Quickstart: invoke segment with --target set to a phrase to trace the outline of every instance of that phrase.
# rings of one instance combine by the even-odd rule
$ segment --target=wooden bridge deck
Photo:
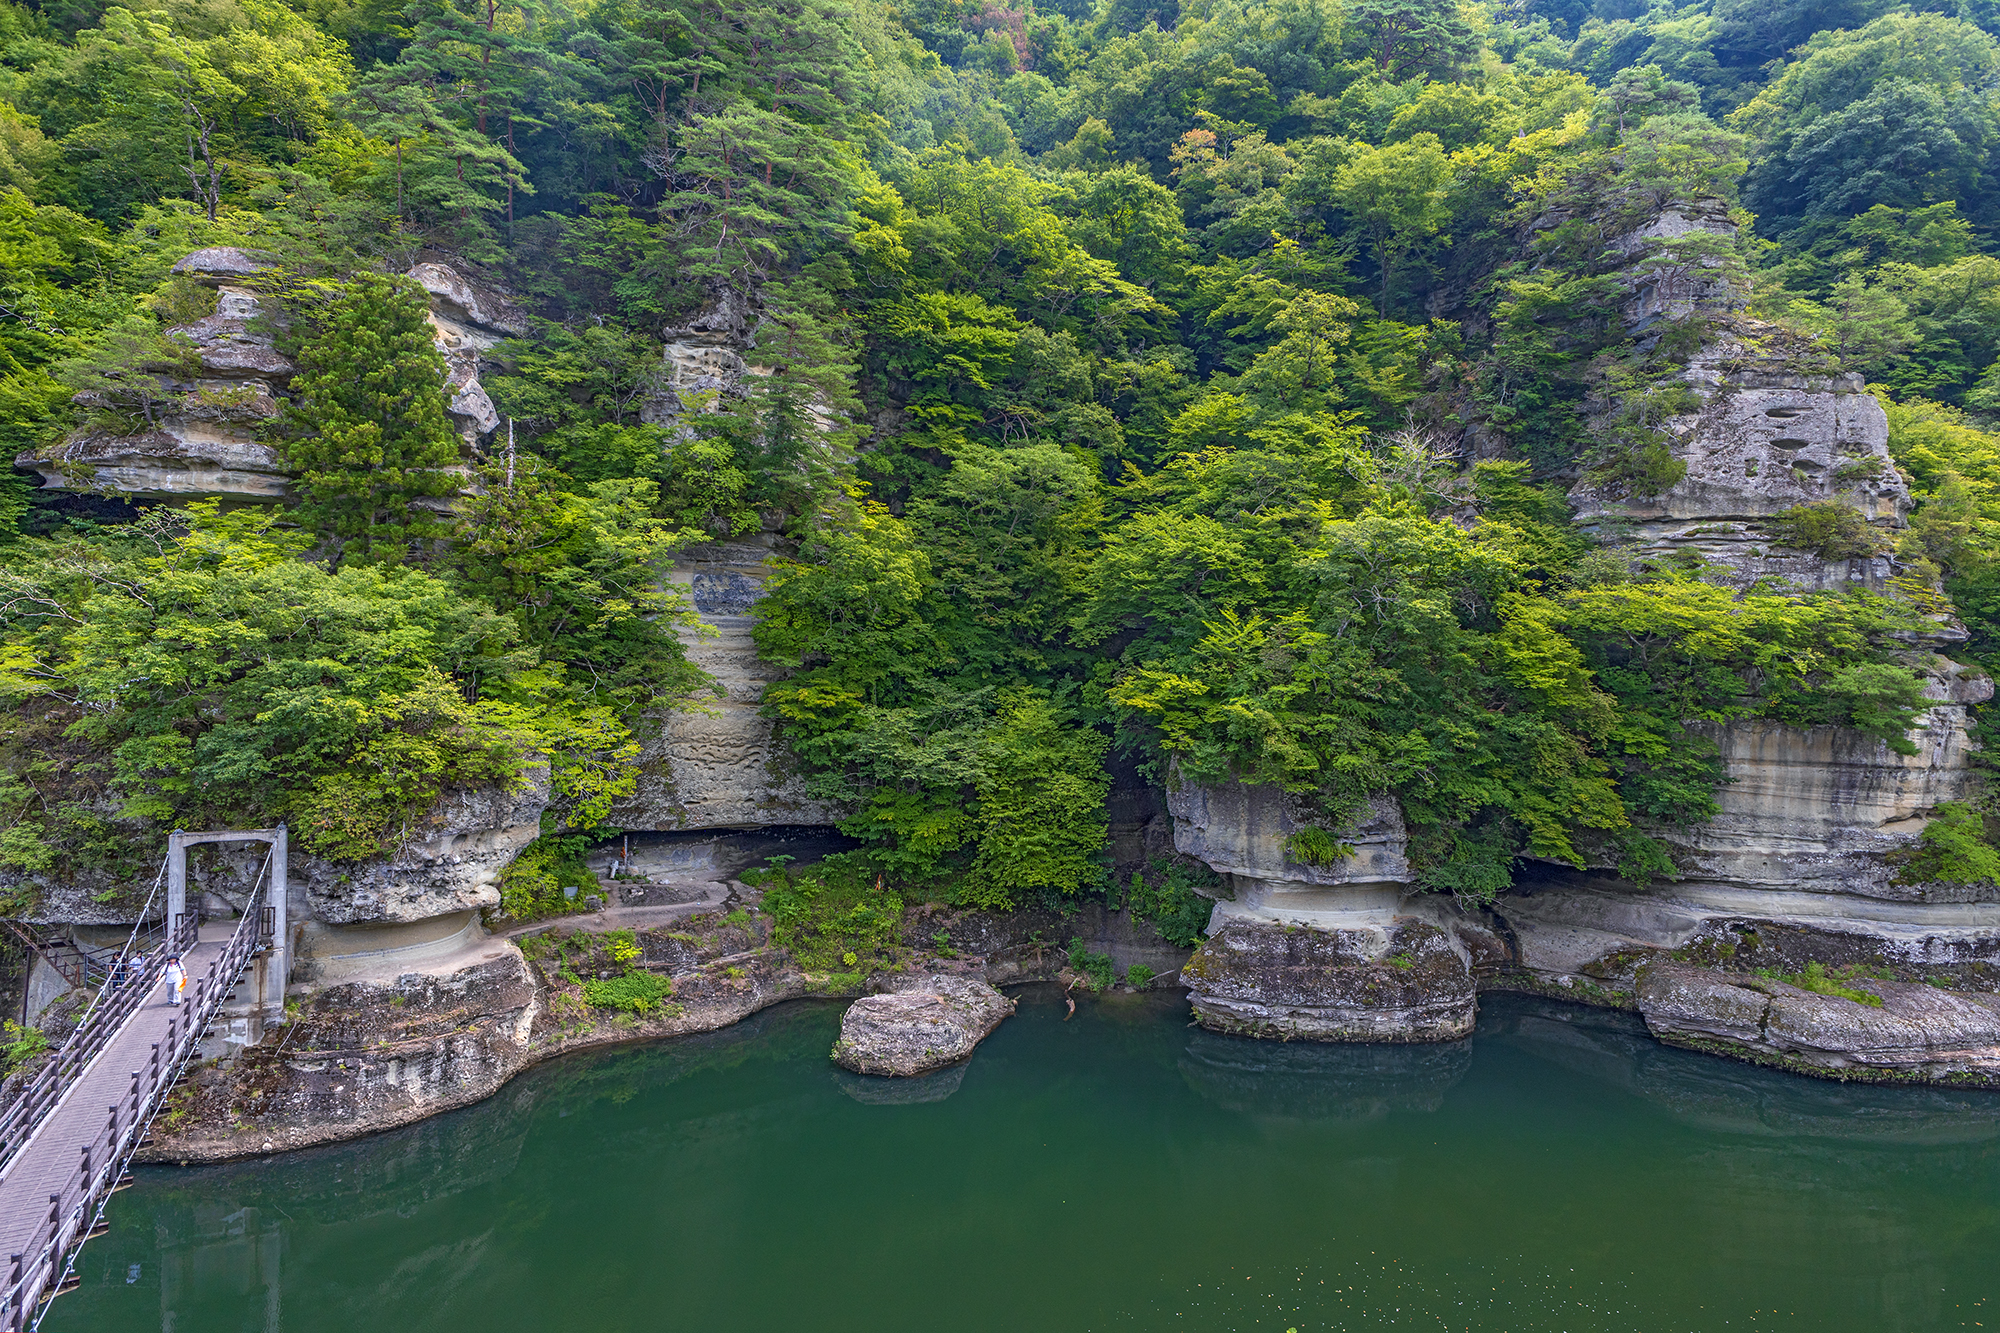
[[[169,1023],[183,1033],[193,1011],[194,983],[229,944],[233,923],[222,921],[204,927],[196,946],[182,957],[190,978],[186,1005],[177,1006],[170,1002],[165,981],[158,982],[63,1097],[0,1174],[0,1259],[8,1260],[0,1274],[12,1273],[11,1256],[40,1247],[53,1193],[69,1198],[80,1171],[82,1149],[97,1140],[105,1127],[111,1105],[118,1105],[121,1125],[131,1113],[133,1071],[148,1068],[156,1042],[167,1051]],[[104,1163],[92,1162],[93,1171]]]

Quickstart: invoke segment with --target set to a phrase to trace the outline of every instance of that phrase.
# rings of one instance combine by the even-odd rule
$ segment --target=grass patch
[[[1089,952],[1081,938],[1072,938],[1067,955],[1069,969],[1079,978],[1079,982],[1087,991],[1100,992],[1111,987],[1116,977],[1115,965],[1109,953]]]
[[[773,941],[788,951],[801,967],[814,972],[865,972],[892,967],[901,957],[896,937],[903,910],[903,898],[858,863],[836,856],[811,866],[746,872],[742,879],[763,889],[762,911],[773,921]]]
[[[1801,973],[1789,973],[1776,969],[1757,969],[1757,975],[1784,982],[1813,993],[1847,1000],[1870,1007],[1881,1008],[1884,1002],[1880,996],[1847,984],[1858,977],[1873,973],[1858,963],[1830,971],[1822,962],[1809,961]]]
[[[671,993],[673,988],[671,980],[653,973],[637,971],[606,980],[590,980],[583,983],[584,1000],[594,1008],[618,1010],[642,1016],[654,1012]]]
[[[1340,840],[1327,830],[1314,826],[1304,826],[1286,839],[1286,853],[1297,863],[1324,868],[1356,854],[1356,849],[1353,845]]]

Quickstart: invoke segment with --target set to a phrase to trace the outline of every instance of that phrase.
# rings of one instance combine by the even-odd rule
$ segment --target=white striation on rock
[[[165,331],[188,354],[183,362],[155,368],[168,399],[145,430],[128,433],[81,430],[47,452],[21,455],[16,464],[37,471],[45,488],[79,490],[165,500],[216,498],[274,501],[288,499],[290,478],[277,447],[263,439],[259,430],[279,418],[297,365],[275,349],[267,309],[253,290],[236,284],[270,266],[239,247],[213,247],[186,255],[173,270],[217,290],[217,308],[208,317]],[[502,422],[479,378],[482,357],[503,338],[527,333],[527,320],[503,298],[440,263],[423,263],[409,274],[430,294],[436,344],[446,363],[449,416],[470,452]]]
[[[1885,547],[1912,507],[1909,491],[1888,455],[1886,415],[1856,376],[1815,377],[1755,357],[1733,338],[1711,346],[1692,359],[1686,378],[1704,391],[1701,410],[1665,423],[1688,470],[1682,480],[1659,496],[1636,496],[1583,483],[1570,493],[1580,522],[1616,534],[1644,556],[1688,552],[1719,569],[1737,587],[1771,577],[1808,591],[1854,585],[1880,588],[1894,572],[1888,554],[1833,560],[1776,543],[1765,520],[1797,505],[1836,499],[1849,505],[1881,533]]]
[[[1855,1077],[1884,1072],[1963,1084],[2000,1084],[2000,995],[1949,991],[1934,986],[1868,978],[1849,979],[1844,988],[1877,998],[1879,1004],[1807,990],[1780,980],[1667,962],[1644,969],[1637,983],[1638,1007],[1654,1035],[1672,1044],[1724,1050],[1837,1077]]]
[[[435,343],[447,365],[448,410],[468,450],[477,453],[480,440],[501,425],[501,418],[479,379],[482,358],[504,338],[525,336],[531,331],[527,318],[501,294],[475,283],[444,263],[426,262],[415,265],[407,274],[429,294]]]
[[[1403,898],[1413,891],[1402,813],[1393,798],[1378,795],[1344,828],[1325,828],[1302,799],[1278,788],[1237,783],[1195,784],[1170,774],[1168,800],[1177,852],[1198,858],[1224,877],[1232,897],[1215,904],[1207,938],[1181,971],[1198,1022],[1213,1030],[1281,1040],[1419,1042],[1457,1039],[1470,1033],[1477,1010],[1466,949],[1450,933],[1403,910]],[[1308,827],[1317,827],[1351,851],[1322,866],[1295,859],[1292,839]]]
[[[429,294],[434,317],[445,322],[479,330],[489,335],[524,337],[531,331],[528,320],[505,296],[473,282],[448,265],[425,261],[414,266],[407,274]]]
[[[149,428],[131,434],[80,430],[48,452],[23,454],[16,462],[39,473],[46,488],[119,493],[154,499],[188,499],[223,496],[262,500],[284,499],[290,479],[275,448],[257,433],[281,414],[280,397],[296,371],[295,363],[274,349],[270,331],[257,322],[266,313],[254,291],[213,280],[212,273],[231,262],[252,263],[241,251],[199,251],[208,267],[189,270],[218,289],[216,311],[203,319],[165,331],[185,352],[183,362],[156,370],[168,398]]]
[[[274,267],[244,248],[225,246],[200,249],[185,256],[172,266],[171,272],[213,285],[228,284]]]
[[[1878,739],[1851,729],[1827,726],[1803,729],[1755,719],[1702,728],[1717,740],[1731,782],[1716,793],[1721,812],[1710,821],[1689,828],[1657,831],[1672,845],[1686,882],[1709,881],[1796,893],[1854,893],[1869,897],[1900,897],[1884,871],[1883,855],[1906,845],[1938,804],[1968,795],[1971,752],[1967,712],[1963,704],[1943,704],[1926,712],[1912,736],[1918,753],[1902,756]],[[1977,677],[1986,698],[1991,696],[1991,681]]]
[[[293,919],[338,925],[412,922],[499,905],[498,875],[536,835],[549,795],[547,768],[530,768],[521,784],[449,789],[414,835],[392,857],[358,862],[333,862],[309,854],[296,833],[292,840],[288,875]],[[0,872],[0,891],[29,893],[37,906],[25,918],[46,923],[129,923],[151,873],[134,883],[105,871],[60,880],[46,873]],[[189,861],[190,891],[206,894],[211,912],[239,909],[260,874],[265,853],[261,844],[212,844],[193,849]],[[139,826],[130,835],[164,848],[164,832]]]
[[[500,906],[499,875],[522,849],[539,836],[541,815],[549,799],[546,769],[531,771],[527,784],[516,788],[499,785],[449,791],[433,812],[427,826],[390,859],[353,864],[294,857],[293,873],[304,888],[312,917],[324,923],[412,922],[454,913]]]
[[[165,423],[161,429],[129,435],[86,434],[70,438],[51,453],[20,455],[16,464],[38,472],[46,489],[111,492],[149,499],[196,499],[229,496],[245,499],[276,500],[286,497],[290,480],[274,448],[252,439],[178,420]]]
[[[1475,985],[1462,951],[1447,933],[1431,924],[1405,916],[1386,927],[1338,928],[1288,925],[1246,914],[1221,917],[1181,973],[1197,1022],[1211,1030],[1262,1038],[1340,1042],[1424,1042],[1456,1040],[1472,1033],[1477,1009]]]

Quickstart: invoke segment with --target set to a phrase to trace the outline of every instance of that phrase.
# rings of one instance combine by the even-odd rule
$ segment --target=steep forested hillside
[[[602,825],[661,706],[697,705],[707,685],[675,634],[688,612],[659,575],[688,543],[776,530],[788,553],[760,609],[759,646],[793,671],[764,700],[817,793],[852,810],[850,869],[903,890],[989,907],[1105,890],[1107,760],[1123,754],[1151,775],[1283,784],[1324,814],[1294,854],[1336,858],[1340,826],[1373,792],[1398,798],[1424,886],[1488,899],[1524,857],[1673,875],[1658,829],[1705,820],[1726,773],[1695,720],[1846,724],[1903,748],[1924,687],[1910,648],[1957,605],[1978,658],[2000,644],[2000,45],[1992,6],[1551,0],[1192,0],[1180,10],[1128,0],[909,0],[478,0],[175,0],[158,8],[0,0],[0,440],[12,456],[55,458],[79,432],[146,430],[160,413],[253,414],[296,480],[287,506],[167,506],[44,490],[20,467],[2,490],[0,866],[55,875],[126,856],[138,829],[283,815],[335,860],[382,855],[454,785],[521,779],[548,763],[556,801],[528,866],[552,865]],[[1613,523],[1575,524],[1569,494],[1658,495],[1686,473],[1671,424],[1702,402],[1684,367],[1722,332],[1820,376],[1858,371],[1889,406],[1893,452],[1921,507],[1894,533],[1833,500],[1780,515],[1778,540],[1828,557],[1894,554],[1889,582],[1828,592],[1717,577],[1697,560],[1643,560]],[[476,275],[531,313],[483,376],[505,428],[467,443],[454,433],[414,265],[434,260]],[[179,329],[214,313],[217,294],[172,266],[217,245],[248,251],[270,341],[299,372],[269,409],[202,385]],[[664,410],[663,339],[699,320],[731,331],[754,373]],[[1927,873],[1982,877],[2000,864],[1961,818]]]

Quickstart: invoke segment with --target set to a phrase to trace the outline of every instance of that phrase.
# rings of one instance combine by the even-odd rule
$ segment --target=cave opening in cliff
[[[854,849],[860,843],[828,825],[775,825],[762,827],[685,830],[630,830],[599,843],[586,859],[605,876],[663,879],[682,876],[729,877],[765,863],[772,857],[789,857],[792,864],[815,862],[835,853]]]

